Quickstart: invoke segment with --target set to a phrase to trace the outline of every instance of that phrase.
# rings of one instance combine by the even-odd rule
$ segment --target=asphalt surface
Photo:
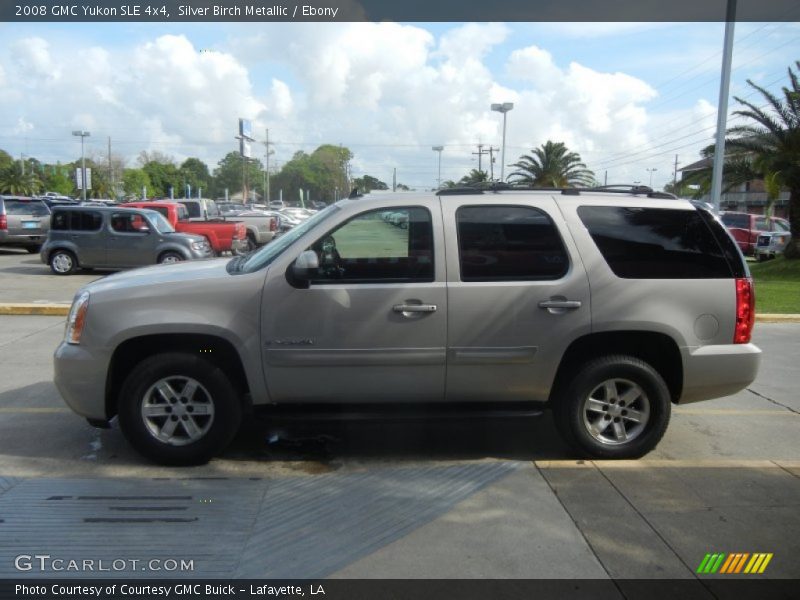
[[[168,575],[200,577],[469,578],[682,578],[702,580],[726,576],[694,574],[706,552],[768,552],[774,555],[762,578],[800,578],[800,408],[795,375],[800,345],[800,324],[758,324],[754,339],[765,351],[762,371],[750,389],[731,397],[675,408],[668,432],[657,449],[639,462],[575,461],[555,434],[549,414],[537,418],[419,422],[250,422],[225,455],[200,468],[170,469],[147,464],[128,447],[117,427],[97,431],[66,409],[52,383],[51,353],[63,335],[63,317],[4,316],[0,326],[0,576],[41,576],[41,572],[16,572],[12,559],[22,552],[42,552],[65,558],[193,559],[195,569]],[[132,568],[117,574],[151,576],[155,573]],[[44,572],[47,576],[81,574]]]

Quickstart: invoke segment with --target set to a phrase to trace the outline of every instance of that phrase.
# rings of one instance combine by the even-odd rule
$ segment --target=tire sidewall
[[[49,265],[53,273],[60,276],[70,275],[75,272],[78,267],[77,259],[73,253],[67,250],[59,249],[51,252],[49,259]],[[54,259],[60,255],[64,255],[68,256],[72,263],[71,268],[67,271],[62,272],[55,269],[54,264]]]
[[[193,465],[207,462],[226,447],[237,433],[241,422],[241,405],[233,386],[219,367],[199,357],[182,353],[165,353],[148,358],[134,368],[123,383],[119,398],[118,415],[121,430],[133,447],[142,455],[155,462],[170,465]],[[156,439],[148,430],[141,413],[141,408],[146,391],[158,380],[173,376],[184,376],[193,378],[205,387],[214,402],[214,420],[208,432],[199,440],[183,446],[171,446]]]
[[[608,459],[618,459],[639,458],[653,449],[664,435],[670,418],[671,402],[669,391],[661,376],[649,365],[638,359],[626,356],[615,356],[591,361],[583,366],[558,400],[555,408],[557,421],[563,436],[585,455],[593,458]],[[593,438],[586,428],[583,421],[583,401],[599,384],[610,379],[627,379],[639,385],[647,395],[650,411],[649,421],[644,431],[632,441],[621,445],[610,445],[604,444]]]
[[[166,251],[159,256],[158,261],[159,264],[165,264],[165,260],[169,257],[175,256],[178,260],[174,262],[184,262],[185,258],[180,253],[173,251]],[[169,264],[175,264],[174,263],[166,263]]]

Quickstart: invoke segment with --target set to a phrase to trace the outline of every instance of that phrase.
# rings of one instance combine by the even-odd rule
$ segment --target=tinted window
[[[730,227],[749,229],[750,218],[749,215],[728,213],[721,214],[721,219],[724,225]]]
[[[11,215],[29,215],[37,217],[46,216],[49,214],[49,209],[42,201],[31,201],[4,199],[6,214]]]
[[[88,211],[55,211],[52,216],[51,229],[56,230],[89,231],[98,231],[102,225],[102,217],[100,213]]]
[[[158,206],[154,207],[149,208],[155,211],[162,215],[163,217],[167,218],[168,216],[168,209],[165,207]]]
[[[688,210],[583,206],[578,209],[578,214],[612,270],[618,277],[641,279],[671,279],[724,278],[732,276],[732,271],[720,245],[698,210]]]
[[[505,206],[473,206],[459,208],[456,213],[458,232],[461,277],[462,281],[528,280],[557,279],[566,273],[569,263],[566,250],[555,226],[545,212],[529,207]]]
[[[190,202],[185,204],[186,209],[189,217],[194,218],[199,218],[201,215],[199,203]]]
[[[150,228],[147,222],[142,215],[135,213],[113,213],[111,216],[111,227],[115,232],[124,233],[143,233],[148,232]]]
[[[395,281],[399,282],[430,281],[434,279],[432,223],[430,213],[424,208],[411,207],[366,212],[352,219],[319,240],[310,248],[316,252],[319,258],[319,276],[313,280],[319,282],[354,282],[363,283]]]

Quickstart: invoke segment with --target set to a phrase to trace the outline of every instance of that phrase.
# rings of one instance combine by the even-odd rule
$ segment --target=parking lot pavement
[[[0,317],[0,575],[12,574],[11,557],[22,548],[84,558],[98,555],[134,558],[169,556],[196,560],[193,576],[358,577],[535,577],[696,578],[695,570],[707,552],[770,552],[775,555],[763,577],[798,577],[800,544],[800,423],[791,358],[800,352],[800,325],[759,324],[754,339],[764,350],[763,370],[751,389],[727,398],[675,408],[668,432],[657,450],[638,462],[575,461],[555,435],[548,413],[537,419],[469,420],[454,422],[250,423],[223,457],[196,469],[169,469],[146,464],[128,448],[117,428],[95,431],[66,409],[52,384],[51,354],[63,334],[63,317]],[[154,532],[167,543],[153,545]]]
[[[23,250],[0,248],[0,303],[70,303],[76,291],[82,286],[108,273],[107,272],[95,271],[80,272],[66,277],[54,275],[48,266],[42,263],[38,254],[30,254]]]

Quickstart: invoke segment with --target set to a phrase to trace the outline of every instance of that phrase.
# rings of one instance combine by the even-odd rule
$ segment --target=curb
[[[46,303],[0,303],[0,315],[10,315],[29,316],[33,315],[48,316],[67,316],[70,308],[70,304]],[[777,314],[763,313],[761,314],[756,314],[755,321],[763,323],[800,323],[800,314]]]

